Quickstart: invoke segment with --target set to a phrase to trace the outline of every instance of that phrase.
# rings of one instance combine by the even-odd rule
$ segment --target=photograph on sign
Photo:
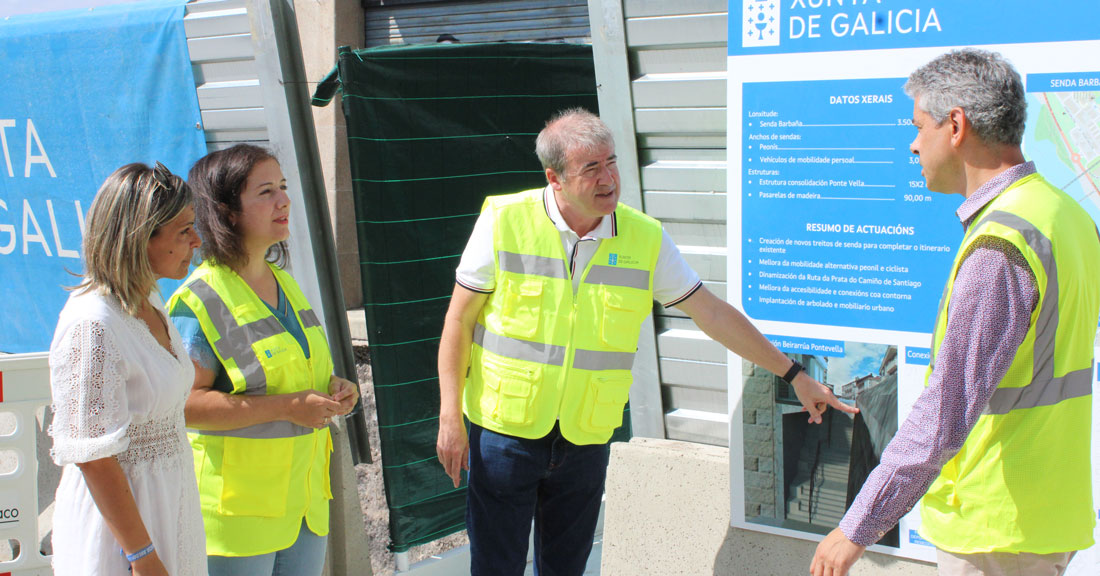
[[[774,375],[756,366],[744,377],[743,399],[744,461],[745,480],[744,493],[747,522],[825,534],[835,528],[897,429],[898,351],[896,346],[846,342],[813,341],[814,352],[802,353],[812,343],[772,337],[772,341],[794,360],[799,362],[813,378],[830,386],[841,401],[859,408],[861,413],[852,416],[833,410],[826,412],[821,425],[811,425],[791,386]],[[883,538],[882,544],[897,547],[898,536],[895,528]]]

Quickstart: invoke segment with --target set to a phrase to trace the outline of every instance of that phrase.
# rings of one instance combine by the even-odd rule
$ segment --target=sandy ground
[[[386,549],[390,541],[388,529],[388,515],[383,484],[376,408],[368,349],[364,342],[355,341],[355,353],[359,382],[362,390],[364,408],[368,416],[367,422],[373,463],[356,466],[359,494],[367,533],[370,539],[370,554],[373,574],[377,576],[387,576],[394,573],[394,555]],[[409,565],[446,551],[464,545],[468,542],[464,531],[409,550]]]

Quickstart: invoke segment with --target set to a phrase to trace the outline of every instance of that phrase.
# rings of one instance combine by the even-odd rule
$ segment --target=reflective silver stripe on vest
[[[938,350],[935,345],[940,329],[939,324],[939,320],[946,312],[946,308],[948,291],[953,283],[953,279],[946,284],[940,298],[934,329],[931,342],[931,350],[929,368],[931,370],[935,369],[935,363]]]
[[[300,312],[299,315],[302,321],[302,329],[304,330],[313,327],[318,327],[322,325],[313,309],[307,309]]]
[[[587,370],[631,370],[634,359],[634,354],[625,352],[597,351],[578,349],[575,352],[573,366],[574,368]]]
[[[593,265],[583,282],[590,284],[599,284],[635,288],[648,291],[650,274],[648,270],[624,268],[602,265]]]
[[[265,395],[267,390],[267,381],[262,365],[251,344],[260,340],[284,333],[285,329],[275,317],[269,316],[241,326],[222,299],[206,281],[200,278],[191,283],[188,287],[202,302],[215,328],[221,336],[219,340],[211,343],[223,360],[233,359],[244,377],[246,386],[245,395]]]
[[[200,430],[188,429],[188,431],[199,435],[261,439],[291,438],[309,434],[315,431],[313,428],[305,427],[286,421],[278,421],[253,425],[242,428],[230,430]]]
[[[1033,382],[1027,386],[1019,388],[998,388],[991,399],[985,414],[1004,415],[1015,409],[1030,408],[1055,405],[1065,400],[1089,395],[1092,391],[1091,379],[1092,375],[1092,367],[1072,372],[1063,377],[1055,378],[1044,384]]]
[[[522,340],[495,334],[487,330],[482,324],[478,323],[474,327],[473,341],[486,350],[501,356],[514,359],[562,367],[565,361],[566,347]],[[635,354],[624,352],[596,351],[579,349],[575,351],[573,368],[588,370],[631,370]]]
[[[1055,405],[1061,401],[1091,394],[1091,367],[1073,372],[1058,378],[1054,377],[1055,351],[1055,340],[1059,323],[1059,312],[1058,308],[1059,288],[1056,264],[1050,240],[1031,223],[1012,213],[1001,211],[993,211],[981,218],[973,227],[975,231],[987,223],[997,223],[1013,229],[1020,233],[1029,247],[1039,258],[1047,277],[1046,288],[1035,326],[1032,381],[1026,386],[1018,388],[999,388],[994,392],[985,413],[1003,415],[1013,410]]]
[[[507,358],[557,366],[563,366],[566,352],[566,347],[522,340],[495,334],[487,330],[482,324],[478,323],[474,327],[473,341],[486,350]]]
[[[498,251],[499,268],[503,271],[519,274],[541,276],[564,279],[569,277],[563,260],[549,257],[514,253],[503,251]]]

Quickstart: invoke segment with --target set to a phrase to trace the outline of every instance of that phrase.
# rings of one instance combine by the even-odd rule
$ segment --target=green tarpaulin
[[[359,51],[341,50],[336,70],[319,86],[313,104],[325,105],[342,89],[350,153],[364,301],[380,429],[383,471],[390,514],[391,549],[396,552],[464,529],[465,485],[456,490],[435,457],[439,400],[436,359],[444,315],[454,286],[454,272],[485,196],[544,186],[544,174],[533,150],[536,135],[553,112],[574,106],[597,111],[596,87],[590,45],[496,43],[398,46]],[[629,438],[628,425],[615,438]]]

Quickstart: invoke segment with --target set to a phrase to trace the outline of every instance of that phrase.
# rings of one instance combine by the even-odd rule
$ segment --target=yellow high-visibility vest
[[[1036,280],[1039,298],[1026,336],[1008,370],[960,451],[945,466],[921,502],[921,535],[941,549],[958,554],[998,552],[1047,554],[1085,549],[1093,544],[1094,515],[1090,463],[1093,349],[1100,303],[1100,243],[1094,222],[1076,201],[1034,173],[1013,184],[978,213],[961,245],[941,302],[933,339],[931,373],[943,339],[954,278],[969,247],[981,237],[996,237],[1010,242],[1023,255]]]
[[[606,443],[620,423],[632,380],[631,369],[643,320],[652,310],[652,282],[662,238],[661,225],[655,220],[621,203],[613,214],[614,237],[602,240],[585,270],[575,293],[560,234],[543,207],[543,188],[487,199],[483,209],[494,213],[493,239],[497,284],[477,319],[464,392],[464,410],[471,421],[492,431],[524,438],[543,438],[559,420],[563,437],[577,445]]]
[[[281,420],[232,430],[216,431],[189,430],[209,555],[249,557],[289,548],[296,540],[304,518],[311,531],[324,537],[329,530],[330,471],[331,437],[328,428],[317,430]],[[226,370],[233,387],[232,394],[257,395],[287,394],[312,389],[327,393],[334,364],[323,328],[294,279],[275,265],[270,266],[305,335],[309,348],[309,359],[299,344],[248,285],[230,268],[203,263],[169,300],[169,310],[180,299],[194,312],[208,341]]]

